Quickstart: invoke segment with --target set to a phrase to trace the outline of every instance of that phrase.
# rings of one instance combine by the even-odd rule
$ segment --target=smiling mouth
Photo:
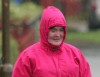
[[[52,39],[55,41],[60,41],[60,39]]]

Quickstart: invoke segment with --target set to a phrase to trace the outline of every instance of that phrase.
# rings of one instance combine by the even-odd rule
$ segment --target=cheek
[[[48,37],[47,38],[48,42],[50,42],[50,40],[52,37],[50,33],[48,33]]]
[[[64,32],[63,31],[62,36],[64,36]]]
[[[65,38],[64,37],[64,32],[62,32],[61,35],[61,37]]]
[[[49,32],[48,35],[48,39],[52,38],[54,35],[52,32]]]
[[[48,42],[52,40],[53,36],[49,35],[47,41],[48,39]]]

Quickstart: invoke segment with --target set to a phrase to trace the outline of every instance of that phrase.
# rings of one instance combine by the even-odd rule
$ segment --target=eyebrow
[[[50,28],[50,29],[54,29],[55,26],[51,27]]]
[[[50,29],[52,29],[56,27],[57,26],[54,26],[50,27]],[[63,30],[65,28],[61,26]]]

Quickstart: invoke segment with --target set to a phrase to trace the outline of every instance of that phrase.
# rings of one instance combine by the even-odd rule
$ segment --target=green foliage
[[[41,12],[42,9],[40,9],[42,8],[37,5],[32,3],[24,3],[20,5],[14,4],[15,3],[10,3],[10,18],[12,19],[16,18],[21,20],[21,18],[22,20],[24,16],[28,16],[33,19],[37,17],[35,16],[38,16]],[[18,51],[19,53],[18,49],[18,45],[16,41],[10,36],[10,61],[13,65],[18,55]],[[0,31],[0,58],[1,60],[2,52],[2,34]],[[1,5],[2,7],[1,3],[2,5],[1,0],[0,1],[0,16],[1,18],[2,8]]]
[[[29,16],[30,18],[34,18],[36,16],[41,13],[41,7],[38,6],[32,3],[24,3],[20,5],[11,4],[10,7],[10,11],[11,19],[14,18],[22,19],[24,16]]]
[[[67,39],[65,40],[70,41],[77,41],[86,42],[99,43],[100,45],[100,31],[90,31],[88,32],[68,32],[67,37]]]
[[[28,16],[33,19],[35,17],[39,14],[41,13],[42,8],[39,6],[31,2],[29,2],[21,4],[16,4],[12,2],[10,2],[9,6],[10,4],[10,18],[12,19],[16,18],[21,20],[24,16]],[[1,0],[0,1],[0,16],[1,18],[2,10],[2,6],[1,3],[2,5]]]
[[[40,0],[30,0],[33,2],[39,5],[40,4]]]
[[[9,60],[10,58],[10,63],[14,64],[18,55],[18,51],[19,53],[18,49],[18,45],[16,41],[10,36],[10,56]],[[1,64],[2,51],[2,32],[0,32],[0,62]]]
[[[18,42],[17,44],[16,40],[14,40],[10,35],[10,63],[14,64],[18,56],[19,52],[18,47]]]

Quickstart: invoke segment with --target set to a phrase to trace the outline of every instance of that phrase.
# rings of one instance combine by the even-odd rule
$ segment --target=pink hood
[[[54,7],[51,6],[51,7],[45,9],[43,13],[43,15],[41,21],[40,30],[41,38],[41,42],[39,42],[29,47],[22,52],[18,58],[14,66],[13,73],[12,72],[12,77],[92,77],[91,74],[88,62],[86,60],[82,54],[80,50],[73,46],[69,44],[65,43],[64,44],[62,40],[62,42],[59,52],[52,52],[52,50],[49,50],[48,51],[48,46],[52,47],[53,46],[49,44],[47,40],[47,37],[49,29],[52,26],[57,26],[59,25],[64,27],[65,29],[66,27],[66,22],[63,15],[62,14],[59,10]],[[66,35],[66,30],[65,33]],[[65,40],[65,35],[64,38]],[[43,45],[40,44],[42,43]],[[45,48],[46,46],[47,48]]]
[[[48,42],[47,38],[50,27],[55,26],[63,26],[65,30],[64,38],[65,40],[66,30],[66,21],[63,14],[60,12],[60,10],[53,6],[50,6],[46,8],[43,12],[40,24],[40,35],[41,43],[45,46],[50,48],[54,48],[54,46],[50,45]],[[61,43],[60,47],[62,45]],[[62,42],[63,44],[63,41]]]

